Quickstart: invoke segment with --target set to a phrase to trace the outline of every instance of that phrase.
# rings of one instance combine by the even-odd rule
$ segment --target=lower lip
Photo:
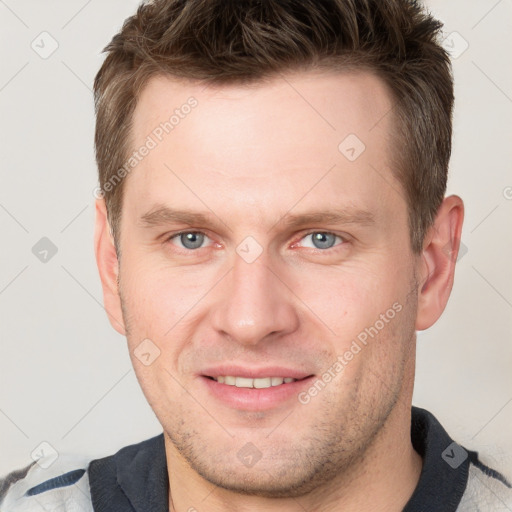
[[[222,384],[208,377],[201,376],[201,380],[205,383],[210,393],[230,408],[252,411],[258,411],[275,408],[292,399],[298,400],[297,397],[299,393],[309,386],[313,376],[289,383],[262,389],[250,388],[241,388],[230,385]]]

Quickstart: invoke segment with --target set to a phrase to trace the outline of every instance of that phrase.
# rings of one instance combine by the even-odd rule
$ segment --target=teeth
[[[267,378],[260,378],[254,379],[253,383],[253,387],[256,388],[260,389],[267,388],[271,387],[271,380],[273,380],[269,377],[265,377]]]
[[[290,383],[298,380],[290,377],[269,377],[252,379],[252,378],[229,376],[219,376],[213,379],[217,381],[217,382],[241,388],[251,388],[262,389]]]
[[[252,388],[254,380],[250,378],[236,377],[235,384],[236,387]]]

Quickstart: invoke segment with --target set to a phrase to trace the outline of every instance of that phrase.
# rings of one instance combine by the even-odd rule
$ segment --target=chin
[[[278,472],[273,469],[260,468],[255,474],[255,468],[247,471],[220,475],[217,468],[213,472],[196,470],[203,478],[212,484],[228,491],[243,495],[274,499],[281,498],[297,498],[308,494],[315,489],[322,483],[325,483],[325,475],[321,476],[317,473],[313,475],[298,474],[294,472],[295,465],[287,469],[281,468]]]

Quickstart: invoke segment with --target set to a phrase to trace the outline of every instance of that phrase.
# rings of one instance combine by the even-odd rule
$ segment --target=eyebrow
[[[357,208],[349,207],[351,208],[345,208],[330,210],[323,212],[314,212],[295,215],[288,213],[283,216],[274,226],[283,223],[289,230],[310,224],[358,224],[364,226],[370,226],[376,223],[374,214],[368,211]]]
[[[144,228],[147,227],[159,226],[167,224],[176,223],[191,225],[198,224],[207,224],[209,221],[208,216],[201,213],[173,209],[163,206],[157,206],[141,216],[140,220]]]
[[[299,214],[296,215],[289,212],[275,222],[269,231],[273,230],[277,225],[282,224],[288,229],[295,229],[310,224],[319,224],[323,223],[332,224],[358,224],[364,226],[370,226],[376,223],[374,214],[368,211],[353,207],[345,208],[325,211],[321,211]],[[211,216],[203,213],[184,210],[178,210],[163,206],[157,206],[141,216],[140,220],[143,227],[155,227],[174,223],[185,224],[191,226],[198,225],[219,224]]]

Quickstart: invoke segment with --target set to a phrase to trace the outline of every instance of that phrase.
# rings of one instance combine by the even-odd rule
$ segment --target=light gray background
[[[124,339],[111,328],[102,306],[101,290],[93,255],[93,192],[96,182],[93,142],[94,115],[91,90],[93,79],[102,61],[101,50],[139,3],[134,0],[46,0],[0,0],[1,68],[0,72],[1,140],[0,233],[1,262],[0,269],[0,474],[29,463],[33,451],[45,440],[60,453],[82,453],[101,456],[161,432],[159,425],[141,393],[130,363]],[[512,0],[428,0],[429,7],[444,22],[448,45],[453,46],[456,87],[454,144],[449,191],[461,195],[466,205],[466,217],[462,240],[468,251],[459,261],[454,290],[448,308],[436,326],[419,336],[415,404],[431,410],[455,439],[467,447],[490,453],[497,466],[511,474],[512,463],[501,460],[503,454],[512,455],[512,69],[509,62],[512,39]],[[33,245],[46,236],[59,248],[57,254],[43,264],[32,252]],[[47,31],[60,45],[46,60],[32,49],[31,43],[48,52],[53,42],[42,31]]]

